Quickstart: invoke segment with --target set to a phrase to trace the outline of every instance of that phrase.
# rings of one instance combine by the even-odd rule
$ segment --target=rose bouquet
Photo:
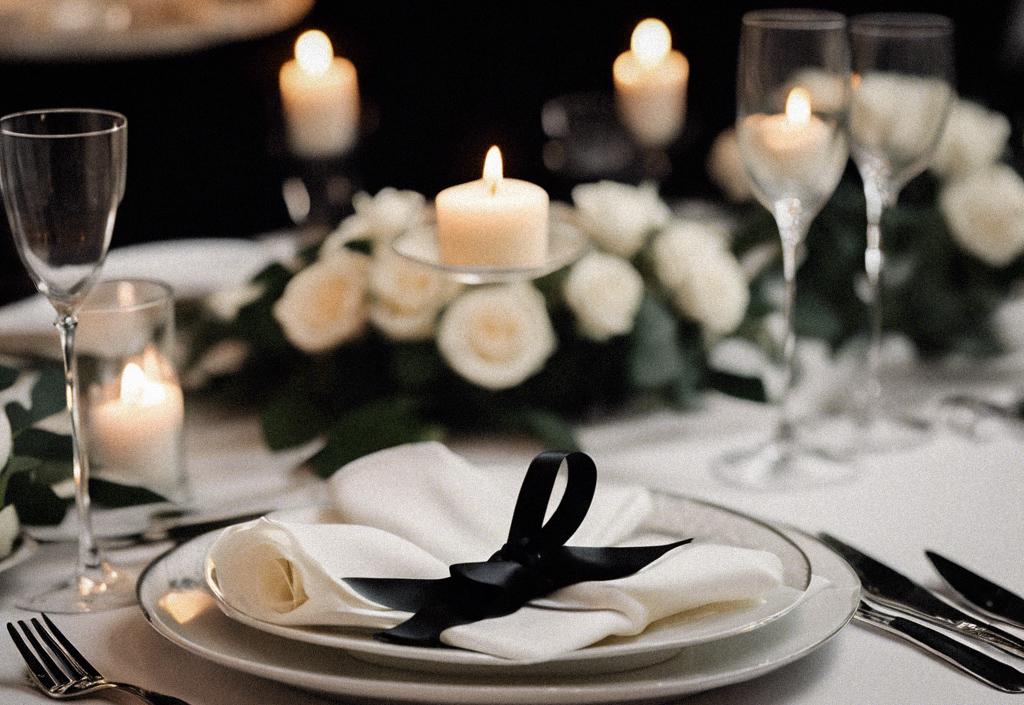
[[[242,289],[219,292],[210,298],[194,346],[188,380],[231,398],[255,402],[262,411],[265,438],[271,448],[284,448],[322,436],[326,443],[312,460],[313,467],[330,473],[344,461],[388,445],[460,431],[520,432],[535,435],[552,447],[575,447],[569,418],[655,401],[688,406],[707,385],[756,399],[763,395],[759,381],[710,370],[704,353],[708,343],[732,332],[743,322],[748,304],[748,276],[730,249],[729,232],[716,222],[677,218],[652,187],[604,182],[579,186],[573,191],[573,205],[556,205],[553,215],[587,232],[593,245],[589,252],[565,270],[533,282],[475,287],[460,286],[440,273],[398,256],[389,245],[394,237],[432,217],[423,195],[386,188],[376,195],[357,194],[353,213],[318,247],[300,254],[296,261],[272,265]]]

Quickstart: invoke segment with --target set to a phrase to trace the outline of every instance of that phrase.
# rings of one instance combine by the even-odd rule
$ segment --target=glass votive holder
[[[99,478],[149,489],[172,501],[185,502],[190,498],[183,447],[184,400],[174,361],[175,335],[173,290],[166,284],[152,280],[126,279],[100,282],[81,307],[77,335],[77,360],[84,444],[92,473]]]

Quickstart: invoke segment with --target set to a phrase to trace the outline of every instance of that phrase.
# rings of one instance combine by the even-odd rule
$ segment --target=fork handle
[[[190,705],[189,703],[176,697],[144,689],[135,685],[123,683],[111,683],[118,690],[130,693],[144,700],[151,705]]]

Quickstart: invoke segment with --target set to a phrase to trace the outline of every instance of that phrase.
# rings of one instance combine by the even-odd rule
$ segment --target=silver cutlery
[[[1024,674],[1011,666],[948,636],[939,631],[893,613],[886,612],[877,605],[863,598],[855,616],[858,620],[895,635],[944,660],[987,685],[1007,693],[1024,693]]]
[[[937,571],[954,592],[973,609],[993,620],[1024,628],[1024,598],[1001,586],[930,550],[924,552]]]
[[[819,537],[848,561],[859,577],[863,588],[875,602],[895,611],[906,614],[977,640],[1017,657],[1024,658],[1024,641],[953,606],[930,591],[889,567],[830,535],[823,533]]]
[[[23,620],[16,622],[24,636],[20,634],[13,623],[7,622],[7,629],[14,643],[28,667],[31,679],[48,697],[56,699],[70,699],[92,694],[103,694],[117,691],[131,694],[151,705],[190,705],[181,699],[147,690],[135,685],[106,680],[77,649],[45,614],[41,614],[45,627],[35,618],[30,619],[35,634]]]

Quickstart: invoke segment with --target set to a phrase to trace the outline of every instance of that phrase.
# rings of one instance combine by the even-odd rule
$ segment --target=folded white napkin
[[[334,625],[388,628],[406,620],[411,614],[383,607],[361,596],[344,582],[345,577],[445,578],[451,563],[486,560],[505,540],[523,471],[477,468],[436,442],[402,446],[373,454],[343,467],[330,481],[332,500],[346,524],[299,524],[263,519],[226,529],[208,553],[223,599],[233,608],[256,619],[280,625]],[[440,635],[444,643],[509,659],[541,661],[597,642],[609,636],[638,634],[657,619],[709,604],[759,598],[782,583],[782,563],[774,554],[736,547],[697,543],[676,548],[634,575],[616,580],[579,583],[562,589],[509,615],[450,628]],[[570,544],[601,546],[636,543],[636,531],[652,508],[652,497],[644,489],[599,483],[593,506]],[[550,505],[556,507],[561,488],[557,484]]]

